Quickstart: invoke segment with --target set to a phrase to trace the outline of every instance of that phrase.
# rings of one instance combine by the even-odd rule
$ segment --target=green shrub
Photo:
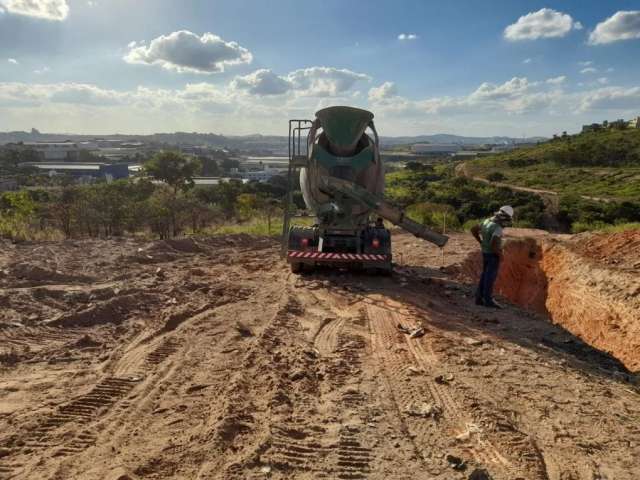
[[[505,180],[506,178],[504,174],[500,172],[493,172],[486,176],[488,180],[494,182],[500,182]]]

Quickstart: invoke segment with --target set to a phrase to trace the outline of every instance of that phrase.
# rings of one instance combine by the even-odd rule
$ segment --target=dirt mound
[[[51,326],[70,327],[86,327],[109,323],[116,324],[120,324],[139,309],[140,305],[145,305],[147,309],[151,304],[157,303],[158,295],[147,293],[136,293],[138,294],[123,295],[111,298],[104,302],[89,306],[88,308],[75,312],[64,314],[50,322],[46,322]]]
[[[173,249],[180,252],[187,253],[200,253],[202,250],[197,241],[191,238],[183,238],[181,239],[172,239],[164,240],[164,244]]]
[[[574,243],[576,251],[582,255],[596,260],[609,266],[618,267],[625,269],[640,271],[640,229],[610,234],[584,234],[576,236]]]
[[[70,274],[66,274],[58,270],[53,270],[29,263],[21,263],[10,264],[6,270],[6,275],[15,278],[22,286],[30,286],[61,283],[89,283],[95,279],[84,275]]]
[[[228,235],[211,237],[206,239],[202,239],[202,242],[209,246],[214,247],[248,248],[257,249],[262,249],[272,247],[278,245],[277,239],[265,237],[258,237],[247,234],[234,234],[232,235]]]

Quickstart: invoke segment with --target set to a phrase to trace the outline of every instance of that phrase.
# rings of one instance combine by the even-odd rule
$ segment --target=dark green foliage
[[[487,174],[487,179],[493,182],[500,182],[505,180],[506,179],[505,175],[499,172],[493,172],[488,175]]]
[[[193,177],[198,175],[202,169],[202,165],[198,159],[188,157],[178,152],[170,151],[165,151],[157,154],[143,164],[145,172],[153,178],[162,181],[174,189],[174,193],[179,189],[186,190],[193,187]]]
[[[433,204],[452,207],[458,220],[454,222],[461,225],[470,220],[480,219],[492,215],[503,205],[510,204],[516,209],[517,220],[526,222],[532,226],[543,227],[544,202],[538,196],[525,192],[515,192],[506,188],[497,188],[462,177],[455,177],[451,168],[440,168],[439,173],[424,173],[420,171],[403,171],[387,175],[387,197],[396,204],[403,207],[418,204]]]
[[[559,208],[558,219],[566,226],[571,227],[575,224],[602,225],[613,225],[618,224],[640,222],[640,202],[633,202],[629,201],[619,202],[610,202],[606,203],[587,200],[575,195],[566,195],[561,197],[559,204]]]

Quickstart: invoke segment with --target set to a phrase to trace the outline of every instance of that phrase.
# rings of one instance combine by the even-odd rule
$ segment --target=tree
[[[53,218],[66,237],[69,238],[72,236],[73,226],[75,218],[75,208],[79,195],[79,191],[77,187],[69,186],[63,188],[55,198],[50,207],[50,213]]]
[[[157,154],[143,164],[144,169],[152,178],[162,181],[172,188],[175,196],[179,190],[185,191],[194,186],[193,177],[202,170],[202,165],[199,160],[187,157],[179,152],[171,151],[164,151]]]
[[[36,211],[36,204],[27,190],[22,190],[17,192],[5,192],[0,197],[0,236],[5,236],[12,239],[28,239],[30,227]]]
[[[217,161],[214,159],[206,157],[199,157],[199,161],[201,162],[202,166],[202,175],[215,177],[220,175],[220,168]]]
[[[144,163],[144,169],[150,176],[167,184],[172,190],[172,201],[164,206],[169,209],[171,217],[172,235],[177,236],[180,229],[178,224],[177,213],[178,207],[177,203],[178,190],[185,192],[194,186],[194,182],[193,177],[202,170],[202,165],[199,160],[187,157],[178,152],[172,151],[164,151],[154,156],[148,161]]]

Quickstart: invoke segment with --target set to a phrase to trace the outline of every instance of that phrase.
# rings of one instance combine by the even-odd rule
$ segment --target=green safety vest
[[[481,248],[483,253],[494,253],[491,247],[492,239],[495,237],[501,238],[502,236],[503,230],[501,226],[490,218],[484,220],[481,224]]]

